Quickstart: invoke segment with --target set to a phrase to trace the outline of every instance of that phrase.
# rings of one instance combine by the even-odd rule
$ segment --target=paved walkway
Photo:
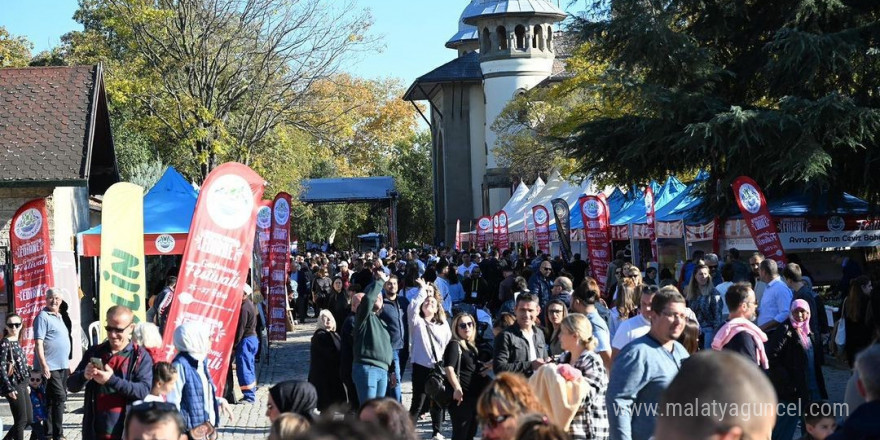
[[[267,360],[258,363],[258,381],[257,402],[252,404],[237,404],[232,407],[235,420],[220,429],[223,439],[265,440],[268,436],[269,422],[265,415],[268,391],[272,384],[291,379],[306,380],[308,373],[310,339],[315,327],[313,323],[298,326],[296,331],[288,333],[288,341],[274,345]],[[64,427],[66,437],[70,440],[81,440],[81,433],[83,394],[79,393],[69,395]],[[825,366],[823,370],[831,402],[842,402],[846,383],[850,375],[850,371],[832,366]],[[411,385],[410,376],[411,368],[407,368],[403,385],[404,407],[409,408],[411,397]],[[426,420],[416,424],[420,438],[427,439],[431,437],[430,422]],[[12,423],[8,405],[0,403],[0,415],[6,428]],[[451,431],[447,422],[443,434],[451,439]]]

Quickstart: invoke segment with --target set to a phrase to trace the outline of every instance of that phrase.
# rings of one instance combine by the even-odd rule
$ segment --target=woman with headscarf
[[[188,432],[197,427],[209,424],[209,428],[215,428],[220,425],[221,411],[229,418],[233,417],[226,399],[216,397],[216,388],[205,361],[210,347],[210,327],[197,322],[187,322],[174,329],[173,342],[178,353],[172,362],[178,374],[178,378],[171,392],[167,393],[167,401],[177,406],[184,421],[185,428]]]
[[[318,395],[314,386],[308,382],[293,380],[277,383],[269,389],[266,415],[272,423],[283,413],[293,413],[304,417],[312,423],[318,414],[317,408],[318,402]]]
[[[332,405],[346,402],[346,395],[339,372],[341,339],[336,330],[336,322],[329,310],[321,310],[318,317],[318,327],[311,339],[310,358],[308,381],[313,384],[318,393],[318,409],[324,411]]]
[[[791,304],[789,319],[776,327],[769,336],[765,345],[770,367],[769,375],[778,396],[780,405],[799,402],[806,403],[828,398],[821,367],[821,361],[816,352],[822,348],[809,326],[810,311],[809,304],[800,298]],[[773,439],[791,439],[800,420],[797,416],[783,412],[778,418],[773,431]]]

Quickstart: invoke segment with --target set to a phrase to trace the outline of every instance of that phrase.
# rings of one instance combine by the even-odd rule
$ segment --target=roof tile
[[[97,69],[96,65],[68,67],[15,68],[0,69],[0,121],[4,121],[0,126],[0,181],[33,181],[78,180],[87,178],[81,172],[87,149],[87,132],[94,103]]]

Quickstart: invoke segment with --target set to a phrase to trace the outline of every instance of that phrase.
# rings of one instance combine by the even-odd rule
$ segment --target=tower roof
[[[462,13],[459,22],[458,30],[455,35],[448,40],[445,45],[448,48],[455,48],[469,41],[477,41],[479,38],[479,33],[476,27],[473,26],[464,22],[465,17],[475,13],[479,13],[481,0],[471,0]]]
[[[561,20],[566,17],[566,13],[547,0],[473,0],[471,4],[466,10],[462,17],[462,21],[467,24],[475,24],[477,19],[482,18],[499,15],[541,15],[550,16]]]

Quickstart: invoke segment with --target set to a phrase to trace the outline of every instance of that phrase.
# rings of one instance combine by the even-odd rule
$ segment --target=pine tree
[[[605,97],[629,104],[624,114],[598,115],[567,123],[575,129],[563,140],[567,155],[578,160],[581,170],[619,184],[640,183],[704,169],[711,175],[702,189],[708,213],[724,215],[734,204],[729,186],[739,174],[754,178],[771,196],[801,189],[834,200],[843,190],[876,202],[880,197],[880,150],[877,143],[880,132],[880,48],[880,2],[865,0],[608,0],[594,2],[589,13],[582,16],[574,26],[592,62],[608,65],[600,82],[586,85]]]

